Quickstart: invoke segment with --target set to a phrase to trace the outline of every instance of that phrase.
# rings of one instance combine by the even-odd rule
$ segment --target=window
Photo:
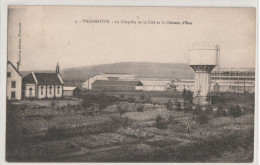
[[[60,94],[60,86],[57,86],[57,94]]]
[[[7,72],[7,77],[11,77],[11,72]]]
[[[41,88],[41,95],[43,95],[43,86],[41,86],[40,90]]]
[[[29,88],[29,95],[32,96],[32,88]]]
[[[12,81],[11,84],[11,88],[16,88],[16,81]]]
[[[49,89],[49,93],[51,96],[52,92],[52,86],[50,86]]]
[[[11,93],[11,98],[15,98],[15,92],[13,90]]]

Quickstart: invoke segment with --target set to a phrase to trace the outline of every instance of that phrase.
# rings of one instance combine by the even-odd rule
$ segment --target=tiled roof
[[[97,80],[91,84],[93,85],[91,86],[143,86],[143,84],[139,81],[118,81],[114,80],[116,81],[110,80]]]
[[[22,78],[23,83],[36,83],[33,77],[32,73],[31,73],[27,75]]]
[[[68,86],[64,86],[63,89],[64,90],[68,91],[72,91],[76,89],[77,87]]]
[[[29,74],[23,78],[23,83],[36,83],[34,79],[33,74],[35,75],[36,81],[39,83],[37,84],[46,85],[62,85],[62,83],[59,78],[57,73],[31,73]]]
[[[38,84],[42,84],[45,85],[49,84],[54,85],[62,85],[62,83],[59,78],[57,73],[34,73],[36,78],[38,82]]]

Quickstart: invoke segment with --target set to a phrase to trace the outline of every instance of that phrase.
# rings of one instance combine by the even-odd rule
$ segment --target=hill
[[[104,72],[108,73],[130,73],[135,75],[139,78],[193,78],[194,76],[194,72],[187,64],[175,63],[159,63],[137,62],[122,62],[120,63],[106,64],[100,65],[96,65],[83,67],[67,68],[62,70],[63,75],[63,79],[66,81],[72,81],[77,80],[82,81],[87,80],[89,76]]]

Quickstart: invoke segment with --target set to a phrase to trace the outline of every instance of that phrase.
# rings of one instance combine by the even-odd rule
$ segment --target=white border
[[[259,55],[259,39],[258,35],[259,29],[259,4],[258,0],[1,0],[1,29],[0,38],[1,36],[0,45],[1,43],[0,52],[1,52],[0,57],[0,114],[0,164],[9,164],[5,160],[5,121],[6,111],[5,113],[6,105],[6,84],[7,50],[7,11],[8,5],[62,5],[85,6],[170,6],[203,7],[255,7],[257,16],[256,15],[257,24],[256,41],[257,45],[256,50],[256,92],[255,107],[256,111],[255,116],[255,136],[254,159],[254,163],[243,163],[244,164],[259,164],[259,159],[260,155],[258,150],[260,146],[259,141],[258,131],[259,127],[259,120],[258,103],[260,102],[259,93]],[[28,164],[40,164],[38,163],[25,163]],[[20,163],[11,163],[14,164],[22,164]],[[191,163],[182,163],[185,164],[193,164]],[[61,164],[59,163],[51,163],[54,164]],[[219,164],[217,163],[210,163],[213,164]],[[83,164],[89,164],[88,162]],[[129,164],[128,162],[123,164]],[[157,164],[163,164],[162,162]],[[67,164],[72,164],[70,163],[64,163]],[[114,163],[108,163],[111,164],[116,164]],[[175,164],[180,164],[178,163],[172,163]],[[222,163],[225,164],[230,164],[228,163]],[[236,163],[232,163],[232,164],[238,164]],[[242,163],[239,163],[241,165]]]

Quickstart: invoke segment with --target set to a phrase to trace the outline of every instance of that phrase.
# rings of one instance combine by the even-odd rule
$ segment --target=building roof
[[[68,86],[63,86],[63,90],[70,91],[72,91],[76,89],[78,87]]]
[[[112,80],[97,80],[91,84],[93,85],[91,86],[143,86],[142,82],[140,81],[128,81]]]
[[[26,83],[37,83],[43,85],[62,85],[63,83],[60,79],[58,74],[56,73],[35,73],[33,72],[29,74],[23,78],[23,82]]]
[[[146,86],[164,86],[171,83],[170,81],[142,81],[143,85]]]
[[[13,65],[11,61],[8,61],[7,64],[10,64],[14,69],[20,76],[23,76],[19,70]]]

